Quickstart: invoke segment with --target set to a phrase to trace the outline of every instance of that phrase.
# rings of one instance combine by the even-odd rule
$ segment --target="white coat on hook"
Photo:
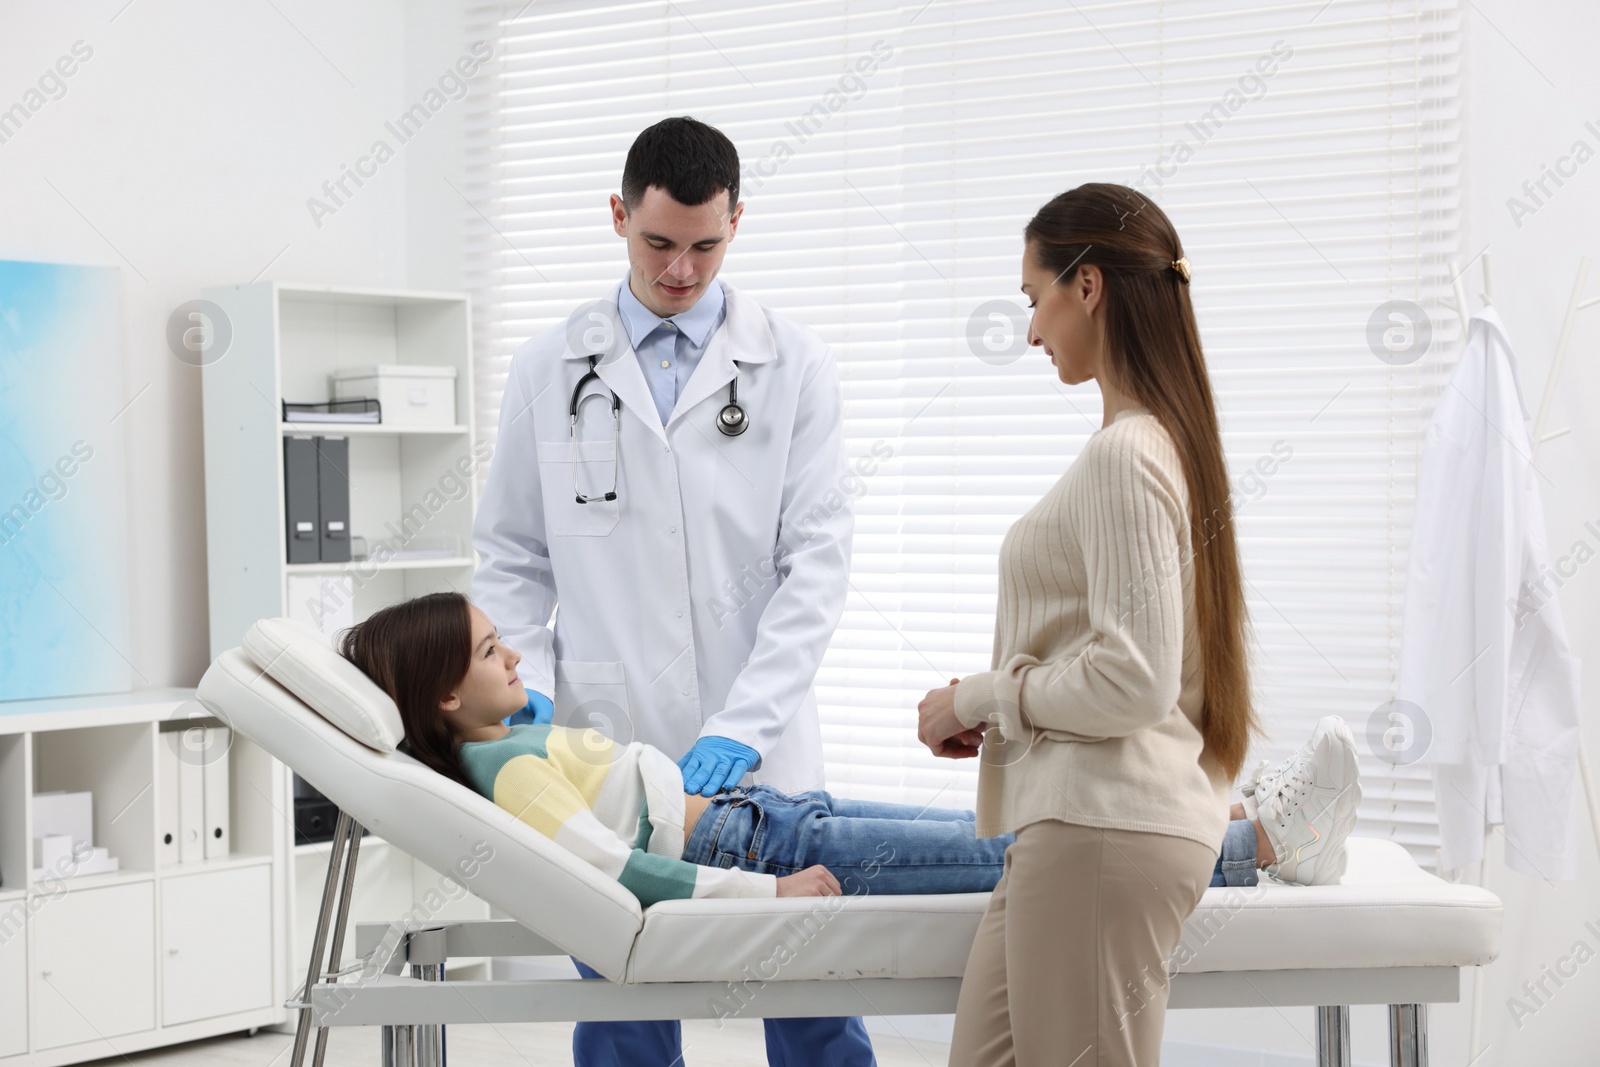
[[[1433,766],[1444,868],[1457,870],[1481,859],[1486,825],[1503,824],[1506,863],[1515,870],[1554,880],[1575,876],[1573,805],[1578,743],[1578,663],[1569,648],[1556,591],[1565,577],[1550,567],[1541,497],[1542,476],[1532,464],[1533,445],[1516,373],[1515,358],[1497,313],[1490,307],[1472,316],[1466,346],[1433,415],[1424,440],[1404,606],[1397,697],[1420,708],[1433,737],[1424,758]]]
[[[816,333],[771,312],[723,281],[727,312],[663,426],[625,330],[617,322],[560,324],[524,343],[513,356],[501,410],[498,442],[473,532],[482,563],[473,584],[474,600],[523,658],[523,684],[553,697],[557,724],[595,727],[617,740],[650,742],[677,759],[703,734],[729,737],[763,754],[752,780],[794,792],[822,787],[822,751],[812,680],[844,607],[853,520],[842,437],[840,396],[834,359]],[[716,431],[734,376],[749,428],[737,437]],[[587,383],[576,429],[569,432],[572,391],[589,368],[594,353],[600,381]],[[605,498],[615,464],[616,498]],[[613,420],[611,397],[620,399],[620,423]]]

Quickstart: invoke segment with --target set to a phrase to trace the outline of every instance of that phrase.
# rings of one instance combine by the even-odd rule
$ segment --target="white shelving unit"
[[[476,470],[487,460],[474,450],[470,306],[466,294],[362,290],[265,282],[204,290],[203,295],[227,313],[232,340],[224,355],[203,367],[211,655],[238,645],[248,627],[262,616],[298,613],[302,605],[289,604],[287,578],[297,574],[349,574],[353,577],[356,621],[389,603],[441,589],[467,589],[474,565],[470,537],[476,505]],[[457,557],[288,565],[282,443],[289,436],[344,436],[349,440],[350,534],[394,548],[415,538],[450,537],[460,548]],[[447,426],[283,422],[281,401],[317,402],[332,399],[330,376],[336,369],[375,364],[443,365],[456,368],[456,414]]]
[[[289,973],[285,928],[289,846],[282,812],[290,797],[280,765],[247,740],[236,737],[228,750],[231,855],[224,859],[162,865],[157,828],[171,820],[156,785],[161,747],[178,737],[161,726],[207,722],[190,689],[0,703],[0,1064],[33,1067],[75,1063],[198,1038],[282,1023],[287,1017],[280,994]],[[118,872],[89,876],[34,875],[30,860],[33,795],[54,790],[93,792],[95,841],[119,860]]]
[[[474,435],[469,298],[463,293],[372,290],[262,282],[208,289],[201,294],[227,314],[232,339],[224,355],[202,367],[203,389],[211,657],[240,644],[246,629],[262,616],[307,616],[305,605],[290,603],[289,578],[298,575],[349,576],[354,622],[384,606],[436,590],[468,590],[476,562],[470,546],[478,470],[487,460]],[[345,436],[349,442],[350,533],[375,546],[403,547],[414,538],[448,538],[461,547],[453,558],[360,559],[346,563],[287,564],[283,439],[293,436]],[[456,409],[452,424],[436,426],[283,422],[281,401],[314,402],[332,399],[331,374],[341,368],[374,364],[444,365],[456,369]],[[372,834],[362,839],[351,921],[390,920],[406,916],[488,918],[488,906],[472,897],[451,898],[452,883]],[[293,843],[292,802],[285,801],[287,922],[279,929],[292,966],[279,985],[281,1001],[303,978],[327,861],[327,843]],[[279,788],[292,797],[291,772],[278,764]],[[463,960],[453,971],[476,967],[488,966]]]

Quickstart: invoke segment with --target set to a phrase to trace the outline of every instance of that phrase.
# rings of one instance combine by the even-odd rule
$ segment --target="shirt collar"
[[[670,321],[698,348],[704,348],[711,333],[718,324],[725,306],[725,295],[721,280],[717,279],[691,309],[670,317]],[[620,286],[618,309],[631,343],[635,348],[667,319],[657,316],[642,304],[632,292],[626,274]]]

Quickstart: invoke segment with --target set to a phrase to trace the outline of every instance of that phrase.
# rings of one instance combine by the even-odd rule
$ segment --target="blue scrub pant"
[[[861,1017],[763,1019],[769,1067],[875,1067],[876,1060]],[[682,1067],[681,1028],[679,1021],[641,1021],[633,1022],[579,1022],[573,1034],[573,1056],[575,1067]],[[577,960],[573,961],[584,978],[604,980],[598,973]]]

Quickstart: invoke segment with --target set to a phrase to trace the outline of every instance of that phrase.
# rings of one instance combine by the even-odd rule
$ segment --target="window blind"
[[[1270,734],[1255,756],[1276,760],[1301,743],[1321,714],[1342,714],[1359,739],[1365,792],[1360,833],[1392,838],[1433,867],[1437,834],[1426,764],[1368,740],[1392,694],[1420,436],[1460,339],[1448,298],[1458,216],[1456,0],[1315,0],[1303,3],[986,1],[737,3],[726,0],[598,3],[540,2],[473,6],[469,35],[494,45],[492,71],[472,100],[463,229],[476,317],[478,432],[493,441],[509,355],[519,343],[615,285],[626,269],[625,249],[606,218],[627,149],[640,129],[668,115],[689,114],[721,128],[741,150],[744,216],[721,276],[823,335],[839,359],[849,451],[860,475],[848,606],[817,679],[829,788],[847,796],[946,806],[973,805],[977,762],[935,760],[915,743],[915,704],[927,690],[990,666],[998,547],[1007,528],[1060,477],[1101,422],[1097,390],[1061,385],[1040,349],[1026,349],[1020,228],[1049,197],[1088,180],[1118,181],[1144,191],[1174,219],[1193,265],[1193,296],[1224,431],[1254,634],[1253,687]]]

